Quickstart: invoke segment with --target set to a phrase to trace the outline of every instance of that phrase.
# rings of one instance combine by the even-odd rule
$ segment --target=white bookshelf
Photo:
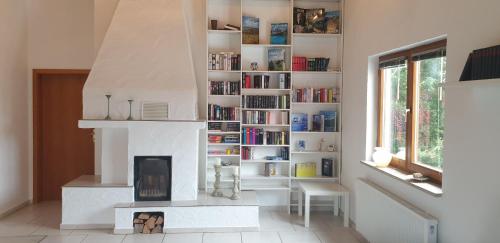
[[[316,114],[323,110],[332,110],[337,112],[337,132],[293,132],[290,124],[245,124],[240,121],[206,121],[208,122],[239,123],[241,132],[243,128],[258,128],[267,131],[289,131],[289,145],[250,145],[242,144],[242,134],[237,132],[208,131],[207,135],[239,135],[240,143],[234,144],[212,144],[207,142],[207,155],[205,188],[210,191],[213,187],[213,162],[216,157],[233,162],[233,166],[240,166],[240,190],[256,190],[258,196],[263,195],[267,198],[272,197],[283,197],[278,201],[285,202],[289,207],[296,205],[296,181],[340,181],[342,128],[341,120],[342,114],[342,86],[343,34],[333,34],[293,33],[293,8],[324,8],[328,10],[340,10],[342,26],[344,21],[343,0],[207,0],[207,54],[213,52],[232,52],[241,54],[241,70],[207,70],[207,103],[240,106],[240,118],[245,111],[289,112],[289,116],[293,113],[308,113],[309,127],[312,127],[312,114]],[[241,95],[277,95],[292,94],[294,88],[338,88],[340,97],[339,101],[334,103],[312,103],[290,102],[290,109],[242,108],[241,103]],[[242,27],[242,16],[259,17],[259,44],[242,44],[242,31],[222,30],[210,30],[210,19],[217,19],[221,29],[226,23]],[[269,75],[273,81],[281,72],[290,75],[291,88],[280,89],[271,80],[271,87],[267,89],[242,88],[242,73],[250,75]],[[292,71],[292,56],[319,57],[327,57],[331,60],[327,71]],[[226,81],[240,80],[240,95],[210,95],[208,87],[209,80]],[[284,48],[286,54],[285,71],[268,71],[267,50],[272,47]],[[279,45],[270,44],[270,23],[288,23],[289,27],[287,44]],[[229,154],[210,154],[211,149],[227,147],[238,146],[241,154],[243,148],[248,147],[254,149],[254,158],[243,160],[240,155]],[[317,177],[295,177],[294,168],[298,162],[316,162]],[[335,158],[338,164],[337,177],[321,177],[321,158]],[[288,160],[268,160],[265,156],[276,155],[280,148],[288,148]],[[278,176],[268,177],[264,176],[264,167],[266,163],[275,163],[278,172]],[[315,146],[323,137],[326,145],[333,144],[338,148],[336,152],[320,151]],[[295,145],[298,140],[306,140],[306,151],[296,151]],[[251,62],[259,62],[259,70],[250,70]],[[223,170],[222,178],[228,178],[232,170]],[[223,187],[233,182],[224,181]]]

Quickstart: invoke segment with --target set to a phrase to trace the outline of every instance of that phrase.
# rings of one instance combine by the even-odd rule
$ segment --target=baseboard
[[[63,230],[72,230],[76,229],[79,230],[98,229],[112,229],[114,228],[114,224],[60,224],[60,229]]]
[[[23,202],[20,204],[9,209],[2,213],[0,213],[0,218],[3,218],[10,215],[27,206],[32,204],[32,200],[25,200],[27,201]]]
[[[238,232],[244,231],[246,232],[250,232],[259,231],[260,227],[214,227],[212,228],[170,228],[164,229],[164,233],[200,233],[204,232],[215,233]]]

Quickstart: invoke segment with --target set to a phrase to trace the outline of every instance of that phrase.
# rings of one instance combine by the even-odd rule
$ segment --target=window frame
[[[390,54],[379,57],[379,63],[396,58],[406,58],[407,62],[407,105],[406,140],[405,159],[400,159],[393,155],[390,166],[397,168],[408,173],[420,173],[428,177],[437,184],[441,185],[442,181],[442,170],[420,163],[416,159],[416,148],[418,144],[416,140],[416,133],[418,125],[413,112],[418,110],[418,102],[416,96],[417,89],[416,85],[417,73],[415,72],[416,62],[412,60],[412,55],[441,48],[446,48],[447,40],[445,39],[428,44]],[[384,95],[384,79],[383,68],[378,68],[378,111],[377,142],[377,146],[382,146],[383,133]]]

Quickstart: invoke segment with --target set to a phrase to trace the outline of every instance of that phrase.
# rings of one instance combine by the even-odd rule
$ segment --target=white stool
[[[342,197],[344,200],[344,227],[349,227],[349,192],[346,188],[339,184],[335,183],[308,182],[307,182],[299,182],[298,210],[299,216],[302,216],[302,198],[304,193],[305,199],[305,228],[309,227],[310,215],[310,196],[334,196],[334,215],[338,217],[339,205],[339,197]]]

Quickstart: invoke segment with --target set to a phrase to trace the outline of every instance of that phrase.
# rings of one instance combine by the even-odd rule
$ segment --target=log
[[[164,221],[162,216],[159,216],[155,223],[156,225],[160,225],[163,224]]]
[[[142,233],[143,231],[144,225],[142,224],[134,224],[134,233]]]
[[[150,218],[150,214],[146,213],[140,213],[138,217],[137,217],[138,219],[147,220]]]
[[[150,234],[151,232],[150,228],[146,225],[144,225],[143,228],[143,232],[141,233],[146,234]]]
[[[153,229],[155,226],[156,219],[154,216],[150,218],[143,224],[147,227],[148,227],[149,230]]]
[[[153,230],[152,229],[151,233],[163,233],[162,230],[162,229],[161,225],[156,225],[158,226],[155,226]]]
[[[137,219],[134,219],[133,223],[136,224],[143,224],[144,222],[144,220],[142,219],[135,218]]]

